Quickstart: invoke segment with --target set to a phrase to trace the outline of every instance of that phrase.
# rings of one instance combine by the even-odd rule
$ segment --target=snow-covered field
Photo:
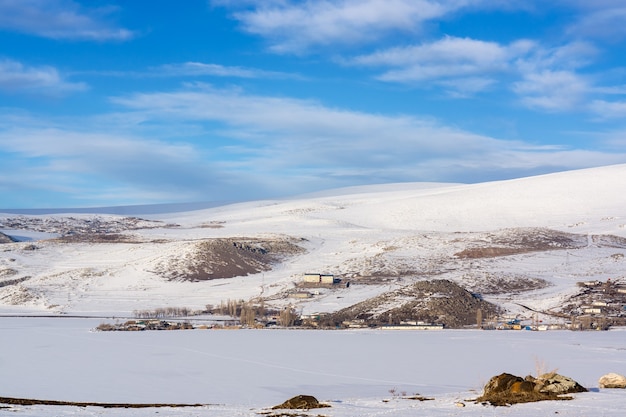
[[[521,415],[622,416],[626,407],[626,391],[596,390],[598,377],[609,372],[626,373],[626,331],[590,332],[493,332],[452,330],[425,332],[267,330],[147,332],[90,332],[101,320],[58,317],[71,314],[127,316],[134,310],[173,306],[200,309],[227,299],[248,299],[261,296],[278,306],[293,302],[301,313],[332,312],[422,278],[447,278],[469,289],[480,288],[489,277],[537,279],[550,283],[546,288],[484,296],[515,314],[525,314],[519,303],[542,311],[557,307],[577,291],[576,282],[590,280],[626,281],[626,200],[626,164],[607,167],[483,184],[401,184],[354,188],[282,200],[243,203],[195,211],[141,216],[150,228],[122,229],[136,221],[107,215],[61,214],[22,217],[29,230],[0,226],[0,230],[23,241],[0,245],[0,386],[0,396],[84,402],[208,403],[202,408],[136,410],[40,406],[0,406],[0,415],[47,416],[94,415],[253,416],[297,394],[311,394],[333,406],[305,413],[312,416]],[[198,242],[216,238],[298,239],[305,252],[288,257],[268,271],[247,276],[197,282],[170,281],[158,272],[197,251]],[[534,372],[538,364],[572,377],[593,390],[569,400],[493,408],[471,403],[490,377],[505,371],[523,376]],[[537,227],[574,234],[584,245],[570,249],[545,250],[491,258],[461,259],[454,254],[477,245],[488,247],[504,237]],[[312,298],[299,300],[284,296],[306,272],[331,273],[352,281],[350,288],[322,289]],[[111,228],[132,241],[105,242],[44,240],[74,226]],[[424,402],[400,398],[402,392],[435,398]],[[9,314],[49,315],[45,318],[5,317]],[[387,281],[365,282],[369,276],[393,277]],[[596,237],[611,235],[609,243]]]
[[[468,416],[509,415],[622,416],[626,405],[626,390],[598,390],[598,379],[604,373],[626,371],[626,331],[590,332],[531,332],[462,330],[426,331],[362,331],[247,330],[233,331],[197,330],[170,332],[90,332],[99,321],[92,319],[46,318],[0,318],[0,389],[3,396],[85,402],[134,403],[200,403],[209,405],[197,408],[139,410],[46,406],[12,406],[0,410],[0,415],[33,416],[140,416],[155,415],[190,416],[255,416],[295,395],[309,394],[333,406],[303,413],[312,416]],[[506,371],[518,375],[536,374],[538,367],[546,371],[557,369],[560,373],[572,377],[592,391],[575,395],[573,400],[515,405],[509,408],[486,406],[472,402],[490,377]],[[434,400],[422,402],[400,397],[416,393]]]

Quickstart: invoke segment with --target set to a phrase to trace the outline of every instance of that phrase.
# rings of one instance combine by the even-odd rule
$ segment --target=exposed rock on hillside
[[[11,243],[15,242],[15,240],[11,238],[11,237],[0,232],[0,244],[7,243]]]
[[[457,328],[476,324],[477,311],[481,310],[484,316],[497,313],[497,306],[483,300],[453,282],[446,280],[433,280],[431,281],[421,281],[409,286],[377,296],[339,311],[325,318],[323,324],[334,326],[349,320],[362,320],[369,325],[397,324],[403,321],[419,321],[442,324],[449,328]]]
[[[602,247],[626,248],[626,238],[621,237],[613,235],[593,235],[591,238],[593,244]]]
[[[484,274],[478,279],[473,280],[474,283],[469,288],[472,292],[484,295],[513,294],[517,294],[529,291],[545,288],[551,285],[548,281],[540,278],[529,277],[513,274],[502,273],[500,274]]]
[[[274,264],[286,257],[298,254],[304,251],[297,243],[297,239],[285,238],[267,239],[245,238],[225,238],[223,239],[212,239],[193,244],[185,255],[165,261],[158,266],[155,272],[164,277],[171,280],[197,281],[244,276],[270,270]]]
[[[131,235],[118,233],[87,233],[83,234],[71,234],[54,239],[54,241],[64,243],[136,243],[140,243],[141,239]]]
[[[460,258],[482,258],[504,256],[537,251],[541,251],[561,249],[573,249],[583,247],[587,245],[587,236],[568,233],[548,229],[536,228],[526,229],[522,228],[520,229],[507,229],[485,235],[482,242],[477,242],[470,247],[454,255]]]
[[[30,290],[23,286],[18,284],[19,285],[12,285],[7,287],[3,287],[0,291],[0,304],[15,305],[30,305],[39,304],[43,302],[43,298],[39,295],[34,293]]]
[[[147,229],[164,226],[163,222],[142,219],[135,217],[129,217],[107,216],[94,215],[89,217],[81,216],[77,217],[53,216],[30,216],[0,217],[0,223],[7,229],[25,230],[57,234],[62,236],[75,235],[112,234],[130,230],[134,230]]]

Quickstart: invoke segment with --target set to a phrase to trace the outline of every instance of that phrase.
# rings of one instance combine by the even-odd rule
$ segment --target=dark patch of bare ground
[[[621,237],[613,235],[592,235],[592,242],[596,245],[603,247],[626,248],[626,238]]]
[[[456,257],[470,259],[506,256],[532,252],[565,249],[573,249],[585,247],[587,244],[587,235],[582,235],[562,232],[543,228],[521,228],[519,229],[506,229],[487,234],[478,242],[470,244],[472,246],[455,254]]]
[[[518,294],[524,292],[542,289],[553,285],[544,279],[517,275],[505,274],[487,274],[475,280],[476,282],[472,284],[470,289],[475,293],[486,295],[511,294]]]
[[[160,403],[148,404],[126,403],[110,403],[88,402],[78,402],[62,401],[44,400],[4,397],[0,397],[0,404],[21,405],[39,405],[62,406],[92,407],[113,408],[157,408],[170,407],[174,408],[189,407],[197,407],[206,406],[209,404],[166,404]]]
[[[71,234],[49,240],[51,241],[61,243],[140,243],[134,236],[117,233],[90,233],[88,234]]]
[[[218,238],[203,241],[197,244],[195,250],[190,254],[181,259],[171,260],[168,265],[163,265],[156,272],[170,280],[193,281],[200,281],[245,276],[271,270],[272,266],[287,257],[302,253],[304,249],[296,244],[302,241],[294,238],[261,239],[255,238]]]
[[[429,323],[443,324],[446,328],[460,328],[476,324],[477,309],[486,315],[495,314],[499,311],[497,306],[484,300],[453,282],[448,280],[432,280],[418,282],[400,289],[382,294],[338,311],[323,318],[321,324],[332,326],[341,325],[344,321],[357,320],[364,320],[367,325],[397,324],[403,321],[421,321]]]
[[[4,234],[1,231],[0,234],[0,244],[7,243],[12,243],[16,242],[14,239],[9,236]]]
[[[478,403],[488,404],[494,406],[508,406],[523,403],[545,401],[559,401],[572,400],[574,397],[560,395],[536,392],[524,392],[522,393],[499,393],[480,397],[475,400]]]

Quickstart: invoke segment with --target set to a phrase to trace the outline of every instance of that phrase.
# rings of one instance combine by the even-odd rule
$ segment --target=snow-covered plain
[[[576,282],[586,280],[626,280],[625,247],[596,244],[594,235],[626,236],[626,164],[485,184],[408,184],[353,188],[284,200],[249,202],[189,212],[138,216],[163,222],[159,227],[122,232],[138,242],[99,243],[87,242],[62,243],[46,240],[2,244],[0,248],[0,279],[21,282],[0,287],[0,314],[48,315],[52,318],[0,317],[0,396],[74,401],[210,403],[203,408],[128,410],[41,406],[0,408],[0,415],[56,416],[65,415],[143,416],[154,415],[252,416],[296,394],[312,394],[333,406],[305,414],[330,416],[487,415],[624,415],[626,392],[601,390],[576,395],[573,401],[536,403],[496,409],[465,401],[466,408],[454,403],[477,396],[484,383],[492,376],[506,371],[523,376],[534,372],[537,362],[575,379],[593,389],[602,373],[626,373],[626,331],[589,332],[492,332],[447,330],[438,332],[316,331],[199,331],[119,333],[90,332],[100,319],[69,319],[58,315],[127,316],[134,310],[171,306],[199,308],[225,300],[275,296],[275,304],[295,303],[301,312],[333,311],[406,284],[414,278],[398,271],[415,271],[418,277],[448,278],[468,288],[479,286],[489,275],[520,276],[546,280],[551,286],[534,291],[486,297],[514,313],[521,314],[519,303],[544,311],[558,306],[576,290]],[[290,257],[267,272],[241,277],[199,282],[169,281],[155,273],[170,260],[185,257],[204,239],[225,237],[298,238],[306,252]],[[546,251],[467,261],[452,256],[476,242],[487,242],[502,229],[545,228],[588,236],[588,244],[578,249]],[[347,278],[382,272],[398,279],[360,285],[356,277],[349,289],[322,291],[312,299],[298,300],[279,297],[307,272],[333,273]],[[389,393],[393,390],[436,398],[425,402],[402,399]],[[90,220],[94,214],[77,214],[74,219]]]
[[[626,390],[597,389],[598,378],[605,373],[626,371],[626,331],[590,332],[553,331],[549,332],[448,330],[431,332],[358,330],[338,331],[274,330],[196,330],[169,332],[90,332],[89,328],[98,324],[98,320],[59,318],[0,318],[0,387],[3,396],[90,402],[173,403],[203,403],[204,407],[173,409],[106,409],[97,407],[15,406],[0,410],[0,415],[35,416],[140,416],[155,415],[190,416],[255,416],[297,394],[312,395],[333,407],[298,413],[314,416],[466,416],[509,415],[622,416],[626,405]],[[509,408],[486,406],[472,402],[490,377],[506,371],[519,375],[536,374],[538,368],[558,371],[577,380],[592,391],[574,395],[574,400],[515,405]],[[423,402],[401,398],[415,394],[434,399]]]

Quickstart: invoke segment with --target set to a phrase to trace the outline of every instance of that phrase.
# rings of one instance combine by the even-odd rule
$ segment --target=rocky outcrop
[[[209,239],[199,242],[193,242],[181,248],[181,252],[163,261],[155,267],[154,272],[169,280],[176,281],[193,281],[191,282],[247,276],[271,270],[274,265],[289,257],[303,253],[304,249],[297,245],[303,240],[294,238],[278,236],[274,238],[263,239],[251,238],[221,238]]]
[[[484,387],[484,394],[495,394],[499,393],[508,392],[514,384],[520,383],[525,380],[521,377],[506,373],[505,373],[492,377]]]
[[[518,403],[533,402],[547,400],[562,400],[571,399],[571,397],[563,397],[562,394],[587,391],[588,390],[572,379],[555,373],[545,374],[537,378],[530,376],[524,378],[506,373],[499,375],[492,377],[485,386],[483,395],[476,400],[478,402],[487,403],[497,406],[504,406]]]
[[[617,388],[626,389],[626,377],[620,374],[614,373],[610,373],[602,376],[599,380],[599,388]]]
[[[328,315],[319,323],[323,326],[333,327],[340,326],[344,321],[361,320],[368,326],[377,326],[389,324],[398,324],[404,321],[419,321],[427,323],[442,324],[447,328],[460,328],[470,325],[475,325],[477,310],[481,310],[486,315],[496,315],[498,310],[497,306],[486,301],[450,280],[425,280],[407,286],[366,300]]]
[[[329,405],[320,403],[315,397],[308,395],[299,395],[290,399],[279,405],[272,407],[272,409],[302,409],[306,410],[320,408],[330,407]]]
[[[548,373],[540,376],[533,381],[536,385],[536,390],[543,393],[549,393],[558,395],[572,393],[585,392],[588,390],[571,378],[555,373]]]

